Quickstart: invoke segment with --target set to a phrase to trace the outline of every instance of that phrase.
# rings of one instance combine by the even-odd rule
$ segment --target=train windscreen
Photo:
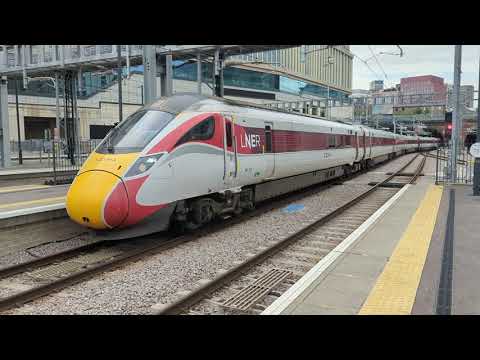
[[[134,113],[127,118],[111,130],[97,149],[96,152],[106,154],[139,152],[143,150],[150,142],[175,116],[170,113],[154,110],[141,110]]]

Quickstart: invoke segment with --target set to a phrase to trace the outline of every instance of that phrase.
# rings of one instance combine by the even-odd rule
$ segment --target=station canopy
[[[65,69],[87,71],[115,69],[118,65],[116,45],[66,45],[62,46],[42,45],[27,45],[28,49],[25,53],[29,53],[26,64],[23,66],[13,45],[0,46],[0,75],[20,76],[25,68],[29,76],[49,76],[53,71]],[[213,57],[217,49],[223,52],[226,57],[279,49],[295,47],[300,45],[155,45],[157,55],[172,55],[174,60],[187,60],[196,58],[198,54],[203,58]],[[129,45],[129,61],[131,66],[143,64],[143,45]],[[127,53],[126,46],[122,44],[121,62],[125,66]],[[60,58],[60,47],[63,48],[64,55],[63,59]]]
[[[157,46],[157,54],[172,54],[175,59],[182,60],[194,58],[199,54],[203,57],[213,57],[217,49],[223,52],[227,56],[243,55],[253,53],[295,47],[300,45],[165,45],[163,46]]]

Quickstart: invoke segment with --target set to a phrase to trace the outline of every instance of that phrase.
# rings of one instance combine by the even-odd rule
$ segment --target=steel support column
[[[3,167],[9,167],[11,159],[10,152],[9,122],[8,107],[8,98],[7,77],[0,77],[0,150],[1,160],[0,165]]]
[[[218,49],[215,51],[214,68],[214,84],[213,88],[214,96],[223,97],[224,95],[224,86],[223,77],[224,59],[225,61],[224,53]]]
[[[173,59],[171,54],[165,56],[165,70],[164,74],[165,74],[164,80],[165,86],[164,85],[165,92],[165,96],[171,96],[173,93]],[[163,97],[163,92],[162,95]]]
[[[2,47],[3,51],[2,52],[2,57],[0,61],[0,65],[7,67],[8,65],[8,52],[7,47],[8,46],[4,45]]]
[[[81,153],[80,138],[81,126],[78,111],[77,92],[78,94],[78,84],[77,82],[78,76],[76,77],[72,76],[72,85],[73,89],[72,94],[72,118],[74,122],[74,130],[75,134],[74,143],[74,155],[77,151],[77,164],[81,164]]]
[[[18,152],[19,164],[22,165],[23,163],[23,156],[21,142],[20,118],[19,111],[18,87],[18,80],[16,77],[15,82],[15,91],[16,111],[17,128],[18,146]]]
[[[145,105],[152,103],[157,97],[157,84],[156,79],[157,75],[156,52],[154,45],[144,45],[143,50],[144,77],[144,89],[143,87],[144,95],[144,101]]]
[[[459,133],[459,128],[460,120],[459,122],[460,108],[460,94],[461,72],[461,57],[462,49],[461,45],[456,45],[455,48],[454,71],[454,87],[453,91],[454,95],[454,105],[452,115],[452,134],[451,138],[450,169],[450,181],[454,183],[456,182],[457,166],[456,162],[458,157],[458,151],[459,139],[458,141]]]
[[[119,124],[123,119],[123,108],[122,87],[122,66],[121,49],[121,45],[117,45],[117,66],[118,86],[118,98]]]
[[[473,190],[473,195],[475,196],[479,196],[480,194],[480,158],[475,157],[474,164]],[[480,142],[480,105],[479,107],[480,101],[480,60],[479,62],[479,77],[477,101],[477,123],[476,142]]]
[[[24,45],[22,45],[21,50],[22,48],[21,59],[22,67],[23,83],[23,87],[25,90],[28,86],[28,81],[26,67],[27,62],[26,55],[26,46]]]
[[[158,73],[160,76],[160,96],[171,96],[173,93],[173,72],[172,55],[170,54],[161,56],[157,59],[157,63]]]
[[[198,54],[197,55],[197,88],[198,94],[201,94],[202,92],[202,68],[201,57],[200,53]]]
[[[54,132],[54,134],[53,138],[57,141],[60,137],[60,115],[59,96],[59,78],[57,70],[55,73],[55,88],[56,108],[56,126],[58,133],[58,138]]]

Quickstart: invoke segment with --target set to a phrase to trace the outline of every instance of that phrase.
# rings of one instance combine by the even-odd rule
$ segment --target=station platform
[[[473,197],[472,186],[436,186],[432,176],[424,176],[414,185],[408,185],[401,190],[381,208],[271,305],[261,315],[299,315],[358,314],[362,315],[441,314],[480,314],[480,288],[476,277],[480,270],[480,222],[478,216],[480,209],[480,197]]]
[[[6,227],[23,224],[35,221],[65,216],[65,197],[70,185],[59,185],[53,186],[36,184],[30,185],[8,186],[0,187],[0,229]]]
[[[4,169],[0,169],[0,181],[9,180],[21,179],[28,178],[36,178],[49,177],[54,175],[54,171],[53,167],[24,167],[18,166]],[[57,174],[66,175],[75,174],[78,170],[62,170],[56,169]]]

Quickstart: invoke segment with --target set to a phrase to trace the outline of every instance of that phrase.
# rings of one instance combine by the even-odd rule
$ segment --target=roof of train
[[[342,122],[333,121],[323,118],[307,114],[298,113],[294,113],[284,110],[266,107],[261,105],[235,100],[228,99],[212,96],[203,95],[192,93],[177,93],[172,96],[160,98],[144,108],[148,108],[168,112],[177,115],[181,112],[187,110],[197,104],[209,100],[219,103],[233,106],[257,109],[273,112],[278,112],[283,114],[309,118],[319,120],[323,122],[327,122],[331,125],[343,127],[360,127],[385,136],[394,136],[394,133],[382,130],[372,128],[362,125],[350,124]],[[410,136],[404,135],[399,135],[405,138]]]

